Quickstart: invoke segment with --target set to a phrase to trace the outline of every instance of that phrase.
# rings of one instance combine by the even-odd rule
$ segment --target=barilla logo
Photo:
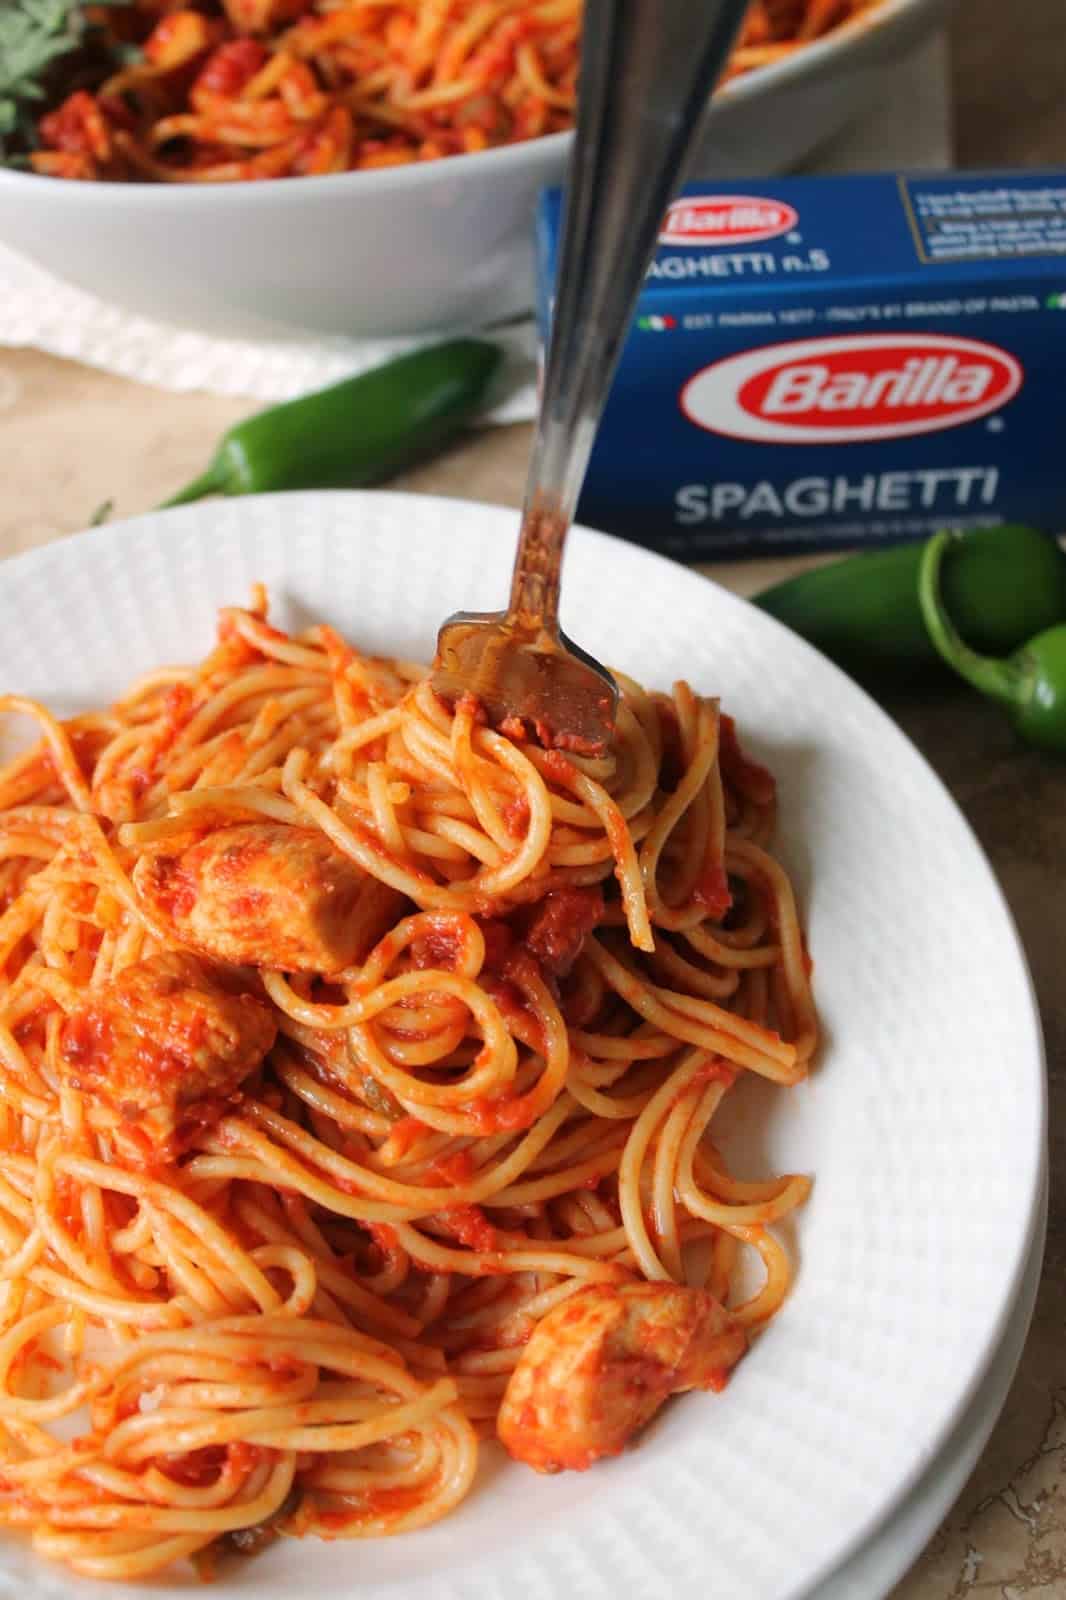
[[[879,334],[819,338],[760,348],[723,359],[693,375],[680,394],[682,413],[698,427],[734,438],[769,443],[859,442],[931,432],[964,424],[1002,408],[1020,389],[1024,372],[1015,358],[997,346],[969,339],[927,334]]]
[[[793,207],[780,201],[756,197],[712,195],[690,197],[678,200],[669,209],[659,238],[660,243],[671,245],[734,246],[767,240],[788,232],[799,224],[799,215]]]

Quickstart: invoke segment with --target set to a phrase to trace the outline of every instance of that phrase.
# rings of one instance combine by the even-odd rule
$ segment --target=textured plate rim
[[[864,1600],[884,1600],[910,1571],[960,1497],[999,1420],[1020,1367],[1034,1315],[1041,1279],[1048,1227],[1049,1185],[1045,1168],[1033,1237],[1023,1270],[1019,1303],[1011,1308],[1003,1341],[995,1348],[977,1393],[951,1432],[950,1438],[897,1508],[840,1567],[827,1574],[804,1596],[804,1600],[841,1600],[840,1584],[847,1582],[848,1600],[860,1594]],[[887,1538],[892,1542],[891,1556],[873,1548]],[[872,1558],[877,1570],[868,1570]]]

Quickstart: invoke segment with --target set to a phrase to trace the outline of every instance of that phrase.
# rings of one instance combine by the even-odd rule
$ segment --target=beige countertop
[[[1066,1600],[1066,991],[1059,966],[1066,948],[1066,768],[1019,749],[995,711],[950,688],[922,701],[888,706],[957,798],[993,862],[1018,923],[1033,969],[1046,1026],[1051,1092],[1051,1217],[1046,1261],[1033,1327],[1004,1414],[959,1501],[920,1561],[895,1592],[894,1600],[955,1600],[986,1595],[998,1600]],[[32,352],[0,351],[0,447],[4,492],[0,507],[0,557],[80,528],[103,500],[113,499],[120,516],[147,509],[203,467],[223,429],[250,409],[245,401],[155,391]],[[1063,0],[961,0],[953,35],[953,81],[959,160],[971,166],[1066,162],[1066,5]],[[406,476],[400,487],[515,504],[521,491],[529,429],[520,426],[473,435],[445,458]],[[794,560],[718,566],[715,578],[748,593],[800,563]]]

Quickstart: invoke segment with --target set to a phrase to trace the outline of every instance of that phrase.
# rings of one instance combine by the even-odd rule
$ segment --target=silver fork
[[[604,751],[613,731],[618,689],[608,671],[560,631],[558,613],[562,555],[597,427],[661,221],[695,141],[707,102],[747,7],[747,0],[586,0],[576,136],[571,164],[557,294],[508,608],[505,612],[454,614],[440,629],[433,679],[434,689],[451,703],[467,692],[477,697],[493,724],[532,731],[544,744],[592,754]]]

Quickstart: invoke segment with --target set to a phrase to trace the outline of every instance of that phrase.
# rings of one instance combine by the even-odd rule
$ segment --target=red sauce
[[[513,742],[528,742],[532,736],[547,752],[568,751],[584,756],[597,757],[606,754],[607,740],[591,740],[579,734],[564,731],[558,732],[542,717],[523,718],[513,714],[505,718],[499,725],[499,731]],[[599,706],[605,719],[609,722],[611,711],[610,697],[605,695]]]
[[[516,797],[504,808],[503,815],[504,825],[513,838],[524,838],[528,830],[530,818],[530,810],[528,800],[523,793]]]
[[[513,947],[514,937],[511,929],[505,921],[497,918],[477,919],[485,941],[484,967],[500,969]]]
[[[363,1498],[366,1512],[372,1515],[400,1514],[418,1507],[425,1497],[426,1489],[422,1486],[389,1486],[365,1491]]]
[[[767,768],[749,759],[741,749],[736,733],[736,725],[731,717],[723,713],[720,717],[719,748],[719,761],[723,775],[730,784],[757,805],[768,805],[774,798],[776,791],[776,781]]]
[[[39,125],[42,141],[51,148],[73,155],[90,154],[106,159],[110,148],[110,141],[105,121],[93,96],[84,89],[71,95],[54,111],[42,118]]]
[[[315,1515],[316,1525],[323,1530],[322,1537],[328,1540],[360,1520],[367,1513],[353,1509],[328,1509],[317,1511]]]
[[[558,751],[549,749],[544,757],[543,764],[549,776],[558,782],[568,787],[572,786],[577,776],[577,772],[573,765],[566,757]]]
[[[603,920],[605,909],[603,895],[598,887],[566,886],[549,892],[535,909],[523,939],[524,945],[546,970],[557,976],[566,975],[579,955],[586,938]]]
[[[192,1139],[205,1128],[211,1127],[241,1103],[243,1097],[238,1090],[226,1096],[205,1097],[183,1108],[182,1119],[177,1136],[177,1144],[182,1144]]]
[[[318,1510],[315,1514],[315,1523],[326,1539],[338,1536],[348,1529],[372,1518],[402,1515],[422,1505],[429,1491],[426,1486],[404,1486],[398,1485],[366,1490],[359,1495],[359,1505]]]
[[[725,868],[720,862],[706,869],[698,881],[693,892],[693,898],[696,903],[704,906],[713,920],[718,921],[725,917],[732,905],[732,897]]]
[[[426,930],[422,932],[411,942],[410,953],[414,966],[419,969],[436,969],[457,970],[466,941],[461,924],[454,917],[442,916],[425,918],[423,924]]]
[[[100,1071],[105,1070],[113,1049],[113,1032],[111,1016],[90,1006],[67,1018],[62,1026],[60,1036],[60,1051],[65,1062],[79,1073],[89,1077]],[[75,1089],[82,1086],[77,1076],[71,1080]]]
[[[235,895],[228,901],[228,910],[232,918],[242,921],[255,921],[269,911],[271,900],[270,894],[264,890],[251,889]]]
[[[483,973],[479,981],[482,989],[494,1002],[508,1024],[516,1023],[521,1026],[535,1020],[531,1011],[526,1007],[523,994],[510,979],[498,976],[494,973]]]
[[[388,1142],[398,1159],[402,1160],[421,1136],[430,1131],[429,1126],[410,1114],[398,1120],[390,1129]]]
[[[456,714],[464,713],[469,715],[475,725],[485,725],[488,719],[485,709],[478,698],[468,691],[463,693],[455,703],[454,709]]]
[[[398,1238],[395,1228],[391,1225],[369,1221],[361,1224],[371,1236],[385,1256],[394,1256],[399,1253],[399,1245]]]
[[[153,863],[151,878],[155,901],[161,911],[177,922],[188,917],[196,906],[198,895],[196,879],[183,865],[179,857],[160,856]]]
[[[689,1087],[695,1083],[704,1083],[721,1082],[728,1088],[732,1087],[736,1081],[737,1071],[719,1058],[708,1062],[698,1069],[690,1081]]]
[[[282,1353],[275,1353],[268,1357],[265,1364],[271,1373],[285,1380],[298,1378],[305,1372],[306,1366],[296,1357]],[[245,1448],[253,1448],[246,1445]]]
[[[461,1187],[471,1182],[476,1170],[474,1160],[469,1150],[461,1150],[450,1155],[437,1158],[427,1169],[428,1174],[437,1184]]]
[[[461,1243],[477,1253],[494,1253],[498,1247],[496,1230],[489,1222],[482,1208],[475,1204],[462,1204],[437,1212],[438,1221]]]
[[[477,1096],[469,1102],[466,1109],[476,1133],[481,1136],[488,1136],[496,1133],[521,1131],[531,1126],[538,1113],[531,1095],[517,1096],[506,1095],[492,1099]]]
[[[580,735],[566,732],[557,734],[550,740],[545,738],[543,728],[538,724],[538,735],[546,745],[550,743],[557,749],[570,751],[576,754],[591,757],[603,756],[607,749],[607,742],[603,740],[591,740]],[[606,695],[599,705],[606,717],[610,712],[610,698]]]
[[[156,1458],[156,1467],[175,1482],[188,1487],[204,1487],[217,1481],[227,1462],[227,1446],[213,1445],[181,1454],[163,1455]],[[133,1412],[138,1409],[135,1403]]]
[[[163,727],[170,740],[162,745],[163,749],[167,748],[190,719],[194,704],[194,694],[190,685],[179,682],[170,686],[163,696]]]
[[[225,43],[211,54],[195,82],[190,98],[195,105],[195,96],[202,92],[234,99],[269,59],[265,46],[250,38],[239,38]]]

